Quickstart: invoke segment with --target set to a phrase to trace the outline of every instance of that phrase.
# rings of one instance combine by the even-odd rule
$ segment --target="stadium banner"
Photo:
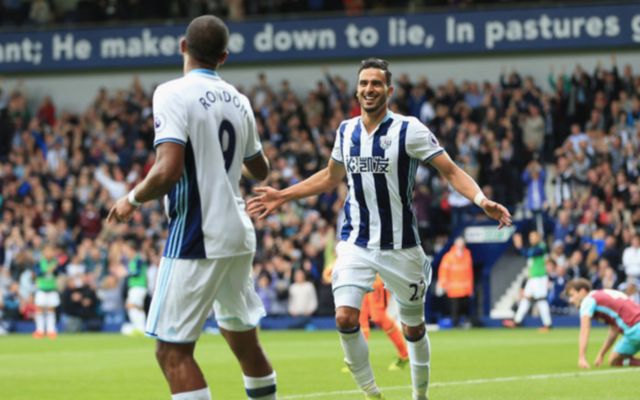
[[[513,51],[521,52],[578,49],[634,47],[640,46],[640,4],[605,5],[550,8],[528,8],[507,10],[427,13],[396,15],[306,19],[253,22],[230,22],[229,63],[250,63],[277,62],[301,60],[323,62],[327,59],[406,56],[426,57],[430,55],[465,54]],[[175,66],[180,64],[179,42],[187,25],[155,25],[151,26],[74,29],[50,31],[0,33],[0,73],[39,72],[115,68],[135,68]]]

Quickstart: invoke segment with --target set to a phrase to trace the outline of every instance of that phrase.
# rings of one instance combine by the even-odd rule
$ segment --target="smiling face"
[[[386,109],[388,99],[393,92],[393,87],[389,86],[386,80],[385,73],[382,69],[376,68],[366,68],[359,72],[358,82],[358,86],[356,95],[359,103],[363,111],[367,113],[377,113],[382,109]]]

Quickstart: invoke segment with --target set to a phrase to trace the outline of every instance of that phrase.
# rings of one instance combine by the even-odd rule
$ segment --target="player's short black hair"
[[[226,51],[229,36],[229,32],[225,23],[218,17],[211,15],[204,15],[193,19],[187,28],[185,37],[188,54],[197,61],[209,67],[215,68]]]
[[[372,68],[380,69],[384,71],[387,85],[391,85],[391,81],[392,75],[389,69],[389,63],[385,60],[377,58],[371,57],[362,60],[360,67],[358,71],[358,76],[361,71],[365,69]]]

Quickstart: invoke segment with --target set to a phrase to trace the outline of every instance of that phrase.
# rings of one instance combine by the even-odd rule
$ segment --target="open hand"
[[[281,191],[275,189],[270,187],[258,187],[253,190],[259,195],[250,199],[247,204],[247,212],[251,215],[257,217],[260,221],[270,214],[284,203],[285,199]]]
[[[499,225],[498,229],[512,225],[511,215],[507,209],[502,205],[496,202],[492,201],[488,199],[484,199],[482,203],[482,208],[486,215],[493,219],[498,221]]]
[[[589,369],[590,367],[589,363],[588,362],[585,358],[579,358],[578,367],[582,369]]]
[[[598,355],[594,361],[594,365],[597,367],[601,366],[603,361],[603,356],[599,354]]]

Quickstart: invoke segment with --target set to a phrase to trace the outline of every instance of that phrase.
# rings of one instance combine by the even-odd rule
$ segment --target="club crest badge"
[[[383,137],[380,142],[380,145],[382,149],[386,150],[390,148],[392,144],[392,138],[388,137]]]

